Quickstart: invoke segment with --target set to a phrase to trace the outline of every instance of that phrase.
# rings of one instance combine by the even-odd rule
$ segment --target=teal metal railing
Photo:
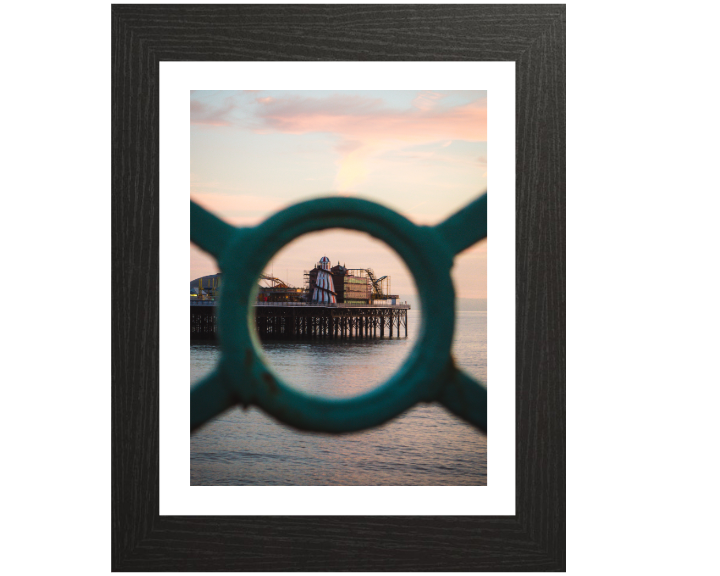
[[[191,388],[191,431],[233,405],[255,405],[282,422],[303,430],[339,433],[360,430],[380,425],[420,402],[438,402],[482,431],[486,431],[487,407],[486,387],[473,379],[454,364],[451,353],[455,314],[453,303],[455,299],[450,273],[455,255],[487,236],[487,195],[483,195],[437,226],[418,226],[396,212],[373,202],[351,198],[330,197],[299,203],[277,213],[256,227],[235,228],[191,201],[191,241],[215,257],[223,275],[217,322],[222,352],[218,365],[213,373]],[[414,275],[422,303],[421,333],[411,354],[402,367],[382,385],[360,396],[349,398],[322,398],[293,388],[272,372],[263,359],[254,326],[253,300],[258,278],[273,255],[292,240],[304,234],[330,228],[344,228],[368,233],[394,248]]]

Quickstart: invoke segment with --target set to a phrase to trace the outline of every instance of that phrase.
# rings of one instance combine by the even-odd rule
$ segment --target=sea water
[[[195,432],[191,438],[191,485],[277,485],[338,485],[451,486],[487,484],[487,451],[486,436],[439,405],[422,404],[379,427],[356,433],[333,435],[297,431],[278,422],[258,408],[233,408],[221,414]],[[263,352],[275,371],[292,385],[317,395],[340,397],[361,394],[386,380],[403,364],[419,334],[420,312],[411,309],[408,313],[408,336],[388,338],[269,341],[263,342]],[[487,383],[487,313],[483,311],[457,312],[453,352],[457,364],[472,376]],[[218,361],[220,350],[216,344],[191,342],[191,385],[210,372]]]

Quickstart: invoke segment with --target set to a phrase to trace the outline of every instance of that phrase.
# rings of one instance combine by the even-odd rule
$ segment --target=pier
[[[407,304],[371,304],[367,305],[335,303],[323,304],[311,302],[259,302],[254,305],[256,329],[261,339],[362,338],[400,337],[403,328],[403,336],[407,338],[407,312],[411,307]],[[190,312],[190,339],[215,340],[217,331],[216,322],[216,301],[212,300],[191,301]]]
[[[407,312],[410,308],[409,304],[399,302],[399,295],[390,293],[390,277],[386,275],[379,276],[370,268],[348,268],[339,262],[333,267],[328,256],[322,256],[313,269],[304,271],[304,287],[295,287],[268,273],[261,274],[259,280],[270,285],[259,284],[257,298],[253,305],[257,333],[261,339],[365,338],[401,337],[401,328],[407,338]],[[215,339],[217,334],[216,319],[216,303],[222,281],[222,272],[193,280],[190,285],[190,339]]]

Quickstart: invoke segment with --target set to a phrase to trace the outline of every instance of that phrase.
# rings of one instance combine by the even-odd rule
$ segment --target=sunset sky
[[[233,225],[255,225],[279,209],[307,199],[337,194],[368,199],[388,206],[418,224],[437,224],[486,190],[487,169],[487,99],[485,91],[193,91],[191,95],[191,198]],[[303,271],[311,269],[323,254],[352,268],[373,268],[377,274],[392,276],[392,292],[411,297],[416,292],[409,274],[396,254],[385,249],[383,243],[356,232],[333,230],[302,237],[278,253],[266,270],[296,286],[303,286]],[[458,298],[486,298],[487,243],[483,241],[457,257],[453,277]],[[190,279],[218,271],[213,259],[192,245]]]

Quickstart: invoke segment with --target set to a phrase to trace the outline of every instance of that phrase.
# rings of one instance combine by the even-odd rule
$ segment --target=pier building
[[[389,294],[390,276],[376,277],[372,269],[349,269],[339,263],[332,267],[329,257],[323,256],[311,271],[304,271],[305,287],[298,288],[270,275],[261,275],[257,299],[254,303],[256,327],[260,338],[337,338],[400,337],[402,326],[407,337],[407,312],[411,306],[399,301],[399,296]],[[214,339],[216,335],[216,307],[222,281],[222,273],[194,279],[191,283],[190,312],[190,339]]]

